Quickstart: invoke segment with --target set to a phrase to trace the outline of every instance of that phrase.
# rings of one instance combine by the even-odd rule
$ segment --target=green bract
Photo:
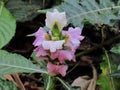
[[[53,39],[57,40],[60,40],[61,32],[61,31],[58,26],[56,22],[53,26],[52,31],[52,37],[53,35],[52,39],[55,40]]]

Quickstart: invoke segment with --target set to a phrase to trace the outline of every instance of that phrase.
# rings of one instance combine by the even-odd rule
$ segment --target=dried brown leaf
[[[21,90],[25,90],[25,88],[19,77],[19,74],[16,73],[16,74],[11,75],[13,76],[15,81],[20,89]]]
[[[83,77],[79,77],[73,81],[72,86],[76,86],[81,88],[81,90],[87,90],[87,88],[89,85],[91,81],[88,76],[81,76]]]
[[[91,66],[93,70],[93,78],[92,79],[88,76],[81,76],[74,80],[72,84],[72,86],[76,86],[81,88],[81,90],[95,90],[96,86],[97,74],[95,67],[92,65]]]
[[[8,75],[4,75],[5,78],[10,81],[14,81],[13,77],[11,75],[7,74]]]

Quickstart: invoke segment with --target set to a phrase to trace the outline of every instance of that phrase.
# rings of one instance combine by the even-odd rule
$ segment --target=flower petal
[[[53,25],[56,23],[57,23],[59,28],[62,30],[62,29],[65,25],[66,27],[67,21],[65,12],[60,12],[62,13],[58,12],[57,8],[56,10],[55,8],[53,12],[47,12],[46,17],[46,21],[45,19],[46,25],[46,26],[52,30]]]
[[[44,29],[40,27],[39,29],[35,34],[36,39],[35,40],[33,43],[34,46],[38,46],[42,44],[42,43],[45,39],[46,41],[45,36],[47,34]]]
[[[69,67],[65,65],[61,65],[60,67],[59,65],[59,73],[64,77],[66,74],[66,72],[68,68]]]
[[[54,74],[52,75],[62,74],[60,75],[65,76],[66,74],[66,72],[68,68],[68,66],[64,65],[55,65],[49,62],[48,62],[47,66],[48,72],[48,74]]]
[[[49,62],[48,62],[47,66],[48,74],[50,74],[57,75],[58,73],[58,67],[55,65]]]
[[[48,54],[41,45],[39,46],[33,51],[37,52],[37,55],[35,56],[39,57],[48,55]]]
[[[62,35],[67,35],[68,37],[68,39],[66,43],[65,44],[66,46],[71,47],[72,50],[77,49],[80,43],[80,41],[84,39],[84,36],[81,36],[81,31],[82,31],[79,27],[73,28],[71,27],[67,30],[69,31],[65,31],[61,32],[64,34]]]
[[[57,50],[56,52],[52,53],[51,54],[51,59],[55,59],[58,58],[59,62],[62,63],[66,60],[70,60],[68,61],[72,60],[75,61],[75,56],[73,51],[67,50]]]
[[[50,50],[50,52],[54,52],[58,49],[62,49],[63,43],[64,45],[65,40],[61,40],[57,41],[43,41],[42,45],[45,50]]]

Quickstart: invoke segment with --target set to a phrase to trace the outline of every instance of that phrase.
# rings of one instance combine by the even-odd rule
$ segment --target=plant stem
[[[93,77],[91,81],[91,83],[88,88],[88,90],[95,90],[96,86],[97,77],[97,73],[96,69],[92,63],[91,65],[92,69]]]
[[[45,8],[45,0],[43,0],[43,4],[42,2],[43,5],[43,8]]]
[[[120,40],[120,35],[117,35],[117,36],[106,41],[102,44],[97,45],[94,47],[90,49],[88,49],[76,54],[76,58],[77,57],[90,53],[95,50],[99,48],[103,48],[103,46],[112,44],[114,41]]]
[[[76,54],[76,57],[78,57],[91,52],[96,48],[92,48],[92,49],[85,50],[81,52]]]
[[[103,25],[103,28],[101,30],[102,39],[101,43],[103,44],[105,36],[104,29],[103,30],[104,26]]]
[[[68,84],[67,86],[66,84],[63,80],[58,77],[55,78],[57,79],[64,85],[67,90],[71,90],[69,86],[68,88]]]
[[[110,75],[112,72],[112,70],[109,57],[107,52],[103,47],[103,49],[105,53],[106,59],[107,57],[107,61],[109,72]],[[114,81],[112,77],[110,77],[111,82],[113,89],[111,90],[115,90]]]
[[[50,81],[51,77],[50,74],[48,77],[49,81],[48,79],[46,90],[50,90],[49,89],[50,86],[49,86],[51,82],[50,83],[51,79]]]
[[[80,63],[78,62],[79,63],[75,64],[75,66],[66,73],[68,74],[74,70]]]

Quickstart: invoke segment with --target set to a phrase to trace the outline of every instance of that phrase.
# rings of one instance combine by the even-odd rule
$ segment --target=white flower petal
[[[46,17],[46,21],[45,19],[46,25],[47,27],[51,29],[52,29],[53,26],[56,22],[58,25],[59,29],[62,29],[65,25],[66,27],[67,21],[65,12],[58,12],[57,8],[56,10],[55,8],[53,12],[47,12]]]
[[[49,43],[51,42],[47,41],[44,41],[43,40],[42,45],[45,50],[49,50],[50,48],[50,44]]]
[[[45,19],[46,25],[46,26],[50,28],[51,29],[54,23],[53,21],[55,21],[52,13],[51,12],[47,12],[46,17],[46,21]]]
[[[66,40],[59,40],[61,41],[56,41],[55,45],[56,43],[56,49],[62,49],[62,46],[65,41]]]
[[[50,52],[55,52],[56,50],[55,46],[54,45],[53,43],[50,48]]]
[[[62,49],[63,43],[64,45],[65,40],[60,40],[58,41],[44,41],[43,40],[42,45],[45,50],[50,50],[50,52],[54,52],[58,49]]]

